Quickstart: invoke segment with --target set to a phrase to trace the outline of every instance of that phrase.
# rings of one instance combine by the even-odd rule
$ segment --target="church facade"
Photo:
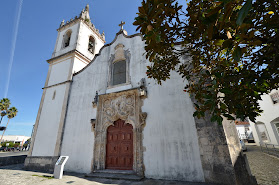
[[[104,33],[100,34],[91,22],[88,4],[80,15],[68,22],[63,21],[58,29],[58,36],[52,57],[48,61],[49,69],[34,129],[30,151],[25,161],[25,168],[49,171],[53,171],[54,165],[59,156],[70,156],[65,166],[65,171],[69,171],[81,173],[93,173],[99,170],[131,170],[140,177],[189,181],[198,182],[219,182],[227,184],[235,184],[237,180],[226,136],[223,127],[204,119],[193,118],[193,99],[182,90],[186,82],[175,72],[171,72],[171,78],[159,85],[152,79],[146,77],[146,66],[150,65],[144,54],[144,41],[141,35],[137,34],[129,36],[120,23],[121,28],[111,43],[105,45],[105,38]],[[184,58],[185,62],[189,62],[190,58]]]

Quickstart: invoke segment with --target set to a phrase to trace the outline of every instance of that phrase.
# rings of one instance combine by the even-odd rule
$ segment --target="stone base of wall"
[[[239,140],[238,133],[235,124],[236,123],[232,120],[228,120],[224,118],[222,123],[226,137],[226,141],[227,141],[231,159],[234,169],[236,180],[236,184],[239,185],[248,185],[246,184],[253,185],[258,185],[254,176],[252,176],[248,162],[245,154],[243,154]]]
[[[257,185],[257,182],[255,177],[251,175],[250,169],[246,155],[241,152],[237,158],[236,162],[235,162],[234,166],[236,177],[237,185],[248,185],[246,184],[253,185]]]
[[[44,172],[53,173],[54,171],[55,164],[59,157],[60,156],[30,156],[25,159],[24,168],[24,169],[33,171],[37,171]]]
[[[22,155],[18,156],[12,156],[4,157],[0,157],[0,166],[3,166],[16,164],[20,164],[24,163],[25,159],[28,156],[26,155]]]
[[[231,160],[229,151],[224,132],[222,127],[216,123],[210,122],[210,118],[208,119],[199,119],[195,118],[197,129],[201,158],[202,165],[204,173],[205,181],[211,183],[218,183],[226,185],[236,185],[236,180],[234,170]]]

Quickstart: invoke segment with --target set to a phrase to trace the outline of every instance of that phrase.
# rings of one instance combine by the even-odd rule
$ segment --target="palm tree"
[[[14,118],[17,114],[18,110],[14,107],[11,107],[11,108],[7,110],[7,113],[8,121],[6,125],[6,128],[3,132],[1,139],[0,140],[0,144],[2,141],[2,139],[5,132],[9,123],[10,119]]]
[[[3,98],[0,102],[0,109],[1,115],[0,113],[1,117],[0,122],[1,125],[2,120],[5,115],[7,115],[7,111],[10,105],[11,104],[9,99],[7,98]]]

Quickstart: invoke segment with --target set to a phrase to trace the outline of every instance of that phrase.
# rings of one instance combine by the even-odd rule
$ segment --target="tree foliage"
[[[3,137],[9,123],[10,119],[14,118],[17,115],[18,111],[16,107],[10,107],[10,103],[11,104],[9,99],[7,98],[3,98],[0,102],[1,118],[0,122],[4,118],[2,117],[7,116],[8,120],[8,121],[4,130],[1,137],[0,142],[1,143]]]
[[[0,120],[0,124],[1,124],[3,117],[7,115],[7,112],[10,105],[11,104],[9,99],[8,98],[4,98],[0,100],[0,116],[1,116]]]
[[[279,18],[279,0],[192,0],[188,2],[186,8],[181,5],[175,0],[143,0],[134,23],[143,35],[146,43],[146,56],[150,61],[152,65],[147,67],[147,76],[157,80],[159,84],[170,77],[170,70],[178,70],[182,77],[188,79],[188,84],[185,84],[185,90],[194,96],[197,101],[194,115],[199,118],[204,116],[206,111],[209,111],[212,116],[210,121],[222,123],[222,116],[232,119],[239,118],[243,120],[248,116],[250,120],[255,121],[255,117],[261,113],[258,100],[261,100],[261,95],[279,87],[279,40],[278,36]],[[188,55],[191,56],[191,62],[184,63],[181,58]]]
[[[10,141],[5,141],[7,142],[1,142],[2,147],[3,146],[4,146],[8,145],[6,144],[9,143],[8,146],[9,147],[14,147],[15,143]]]

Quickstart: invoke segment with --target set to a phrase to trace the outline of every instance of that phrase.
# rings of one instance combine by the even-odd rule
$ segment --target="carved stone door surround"
[[[99,100],[97,108],[97,116],[96,123],[94,126],[95,138],[94,147],[94,151],[92,171],[101,170],[105,170],[107,132],[107,128],[119,119],[125,120],[125,124],[130,123],[133,127],[133,169],[139,176],[144,176],[143,154],[142,137],[142,132],[144,127],[147,114],[141,112],[142,101],[140,97],[138,89],[129,90],[120,92],[107,94],[99,96]]]

